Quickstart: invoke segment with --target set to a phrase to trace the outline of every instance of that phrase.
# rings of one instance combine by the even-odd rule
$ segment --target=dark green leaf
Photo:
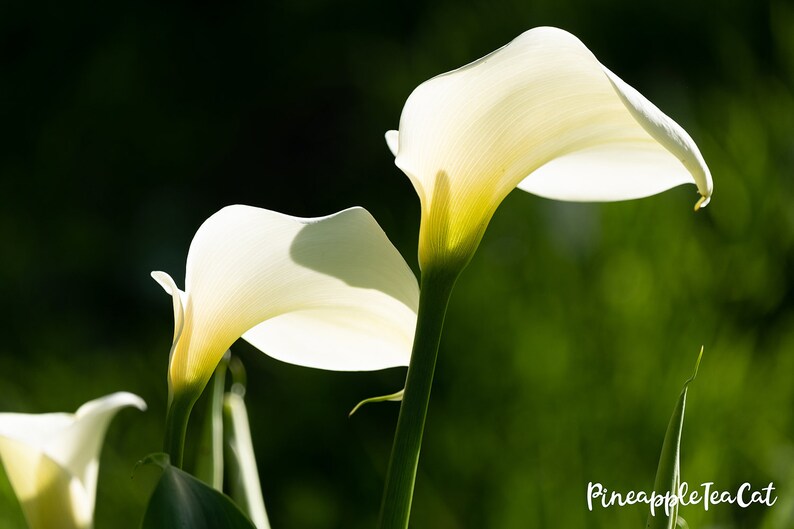
[[[229,498],[189,474],[170,465],[166,464],[162,475],[151,497],[142,525],[142,529],[255,529],[253,525]]]

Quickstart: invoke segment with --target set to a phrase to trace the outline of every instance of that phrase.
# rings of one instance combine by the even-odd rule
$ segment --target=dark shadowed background
[[[151,478],[129,479],[136,459],[161,448],[166,396],[166,367],[173,328],[171,302],[148,272],[165,269],[183,286],[185,257],[192,235],[204,219],[227,204],[244,203],[300,216],[321,216],[358,204],[370,210],[415,270],[419,202],[385,146],[383,132],[397,127],[402,104],[418,83],[482,56],[536,25],[555,25],[573,32],[608,66],[686,128],[697,142],[714,175],[715,195],[709,208],[692,214],[697,195],[691,185],[640,201],[600,205],[556,203],[515,191],[500,207],[475,258],[458,283],[447,318],[414,502],[413,528],[640,528],[646,519],[642,506],[587,511],[585,493],[589,480],[620,491],[650,490],[667,421],[702,344],[706,347],[699,377],[690,388],[682,451],[683,480],[734,491],[745,481],[759,488],[773,481],[780,499],[773,507],[689,507],[680,511],[692,527],[786,529],[794,526],[794,253],[794,6],[788,1],[656,2],[557,0],[474,2],[384,2],[307,0],[291,2],[15,2],[0,4],[0,411],[72,411],[87,400],[119,390],[138,392],[150,405],[145,414],[124,410],[111,425],[102,459],[96,528],[137,528],[151,488]],[[273,528],[372,528],[375,523],[398,405],[389,403],[366,407],[349,420],[346,413],[360,399],[400,389],[405,370],[363,374],[322,372],[282,364],[241,343],[234,348],[249,370],[248,404],[266,502]],[[24,528],[21,511],[0,470],[0,528]]]

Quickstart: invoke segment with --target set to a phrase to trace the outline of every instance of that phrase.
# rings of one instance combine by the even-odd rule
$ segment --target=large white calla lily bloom
[[[93,520],[100,453],[106,431],[111,420],[122,407],[133,407],[143,410],[147,408],[142,398],[129,393],[119,392],[86,403],[73,414],[63,413],[30,414],[0,413],[0,456],[10,482],[20,502],[30,529],[91,529]]]
[[[333,370],[375,370],[409,364],[418,300],[417,279],[372,216],[363,208],[353,208],[322,218],[298,218],[263,209],[238,205],[224,208],[204,222],[193,239],[188,255],[184,293],[164,271],[151,274],[174,298],[175,330],[169,369],[169,384],[173,395],[185,394],[193,400],[200,394],[226,350],[240,337],[274,358],[298,365]]]
[[[702,197],[696,207],[705,205],[712,193],[711,175],[695,143],[681,127],[603,65],[575,36],[556,28],[543,27],[527,31],[506,46],[466,66],[434,78],[418,86],[409,97],[401,114],[399,131],[388,131],[386,138],[397,165],[408,175],[420,198],[422,209],[419,255],[421,266],[447,260],[464,266],[474,252],[497,206],[514,187],[548,198],[571,201],[610,201],[645,197],[685,183],[694,183]]]

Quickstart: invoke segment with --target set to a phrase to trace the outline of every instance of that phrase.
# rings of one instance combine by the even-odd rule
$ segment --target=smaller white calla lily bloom
[[[705,206],[712,193],[711,175],[694,141],[679,125],[600,63],[578,38],[558,28],[542,27],[529,30],[504,47],[464,67],[436,77],[420,85],[410,95],[401,114],[399,131],[389,131],[385,137],[399,167],[408,175],[420,198],[422,209],[419,252],[420,266],[446,260],[465,264],[475,250],[497,206],[514,187],[545,197],[569,201],[611,201],[646,197],[685,183],[694,183],[702,197],[696,207]]]
[[[146,404],[141,398],[131,393],[119,392],[86,403],[73,414],[63,413],[30,414],[12,413],[0,413],[0,456],[10,482],[20,502],[30,529],[91,529],[93,520],[100,453],[106,431],[114,415],[125,406],[146,410]]]
[[[293,364],[331,370],[362,371],[409,365],[418,301],[418,286],[415,276],[372,216],[363,208],[353,208],[322,218],[298,218],[259,208],[239,205],[226,207],[206,220],[193,238],[187,259],[185,292],[181,291],[165,272],[152,272],[153,276],[174,299],[175,330],[169,368],[169,383],[172,395],[185,394],[194,399],[200,394],[226,350],[240,337],[272,357]]]

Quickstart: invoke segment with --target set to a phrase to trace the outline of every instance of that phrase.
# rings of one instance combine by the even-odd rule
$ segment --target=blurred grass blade
[[[210,386],[208,403],[196,458],[194,475],[215,489],[222,492],[223,488],[223,474],[224,470],[223,451],[223,402],[225,390],[226,372],[231,354],[228,350],[216,369]]]
[[[391,401],[396,401],[398,402],[402,400],[404,392],[404,389],[388,395],[373,397],[360,401],[349,413],[349,418],[361,407],[366,404],[378,402]]]
[[[228,463],[229,491],[232,498],[250,518],[258,529],[270,529],[261,489],[245,403],[242,394],[245,388],[239,383],[234,383],[233,391],[226,394],[224,400],[224,417],[226,424],[225,432],[226,444],[228,451]]]
[[[254,529],[253,525],[233,502],[229,498],[192,476],[168,463],[166,459],[157,460],[150,457],[147,462],[163,467],[163,472],[149,502],[141,527],[143,529],[170,529],[179,528],[202,529]]]
[[[663,444],[653,490],[658,494],[663,495],[669,491],[672,495],[678,493],[680,482],[680,447],[688,387],[696,377],[703,352],[702,346],[692,376],[685,382],[669,423]],[[676,501],[669,509],[669,515],[664,505],[655,507],[649,515],[646,524],[646,529],[676,529],[678,522],[678,505]]]

